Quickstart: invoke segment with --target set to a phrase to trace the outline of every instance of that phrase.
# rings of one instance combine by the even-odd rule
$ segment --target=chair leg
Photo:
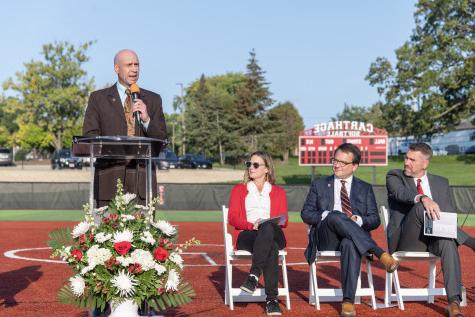
[[[320,310],[320,302],[318,292],[317,272],[316,271],[316,264],[315,262],[310,265],[310,272],[311,282],[310,280],[311,286],[310,285],[311,289],[314,292],[312,293],[314,294],[309,294],[309,298],[313,295],[313,298],[314,304],[317,310]]]
[[[290,295],[289,290],[287,273],[286,260],[285,256],[281,256],[282,260],[281,262],[282,268],[283,284],[284,288],[286,291],[286,306],[287,310],[290,310]]]
[[[232,293],[232,266],[229,260],[226,260],[226,276],[225,281],[226,279],[225,292],[225,303],[227,299],[227,303],[229,306],[230,310],[234,310],[233,296]]]
[[[436,272],[436,261],[432,261],[432,259],[429,263],[429,279],[428,284],[429,292],[434,291],[435,286]],[[434,303],[434,296],[430,296],[430,294],[427,299],[427,302],[430,303]]]
[[[403,297],[401,293],[401,289],[397,271],[396,269],[392,274],[393,276],[395,290],[397,298],[398,304],[399,309],[403,310],[405,309],[404,306]]]
[[[371,262],[367,260],[366,263],[367,270],[368,286],[371,290],[371,298],[373,310],[376,310],[377,308],[375,293],[373,281]]]
[[[393,284],[392,277],[392,273],[390,273],[386,272],[385,284],[385,288],[384,303],[385,307],[389,307],[391,305],[392,289],[392,282]]]
[[[360,271],[357,282],[357,288],[356,288],[357,290],[361,289],[361,269],[360,267]],[[361,304],[361,296],[355,296],[355,302],[353,303],[357,304]],[[342,287],[343,289],[343,286]]]

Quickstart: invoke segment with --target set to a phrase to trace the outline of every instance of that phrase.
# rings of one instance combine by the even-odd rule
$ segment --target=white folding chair
[[[397,269],[392,273],[386,273],[385,294],[385,306],[389,307],[394,299],[396,299],[398,303],[398,307],[402,310],[404,310],[404,300],[409,301],[426,301],[429,303],[434,303],[434,296],[442,296],[446,295],[445,288],[435,288],[436,276],[436,263],[439,257],[429,252],[420,252],[398,251],[391,254],[397,261],[424,261],[429,262],[429,266],[428,287],[424,288],[401,288]],[[383,223],[386,240],[387,242],[387,228],[389,220],[389,214],[387,209],[385,206],[381,206],[380,216]],[[463,298],[462,304],[467,301]],[[393,286],[394,284],[395,293],[393,293]]]
[[[319,288],[318,285],[316,268],[318,263],[322,263],[340,261],[341,252],[337,251],[317,251],[316,260],[310,266],[309,278],[310,280],[309,303],[315,306],[320,311],[320,302],[329,302],[342,301],[343,295],[341,288]],[[369,260],[365,258],[367,271],[368,287],[364,288],[361,287],[361,271],[358,279],[355,300],[355,304],[360,304],[362,295],[371,297],[371,302],[373,309],[377,308],[374,288],[372,274],[371,264]]]
[[[232,288],[232,273],[233,261],[237,260],[248,259],[252,258],[252,253],[244,250],[234,250],[232,239],[232,235],[228,231],[227,224],[228,226],[228,207],[222,206],[225,254],[225,268],[226,272],[225,277],[225,303],[232,311],[234,308],[234,302],[262,302],[266,300],[265,289],[263,288],[257,288],[255,292],[251,294],[243,291],[239,288]],[[287,252],[284,250],[279,250],[279,260],[282,268],[283,286],[282,288],[278,288],[278,296],[285,296],[286,308],[290,311],[290,297],[288,283],[286,263],[286,258]]]

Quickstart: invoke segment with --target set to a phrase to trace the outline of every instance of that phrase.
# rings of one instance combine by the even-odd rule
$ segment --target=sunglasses
[[[251,165],[254,169],[258,169],[261,166],[265,166],[265,164],[261,164],[257,162],[253,162],[247,161],[246,160],[245,165],[247,168],[251,168]]]

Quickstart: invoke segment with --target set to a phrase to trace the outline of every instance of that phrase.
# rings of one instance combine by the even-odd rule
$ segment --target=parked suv
[[[56,150],[54,153],[51,161],[52,169],[58,169],[67,168],[78,169],[82,169],[83,166],[81,158],[75,157],[71,157],[71,151],[68,149],[63,149],[61,150]]]
[[[191,168],[195,169],[196,168],[211,169],[212,167],[212,162],[209,160],[200,155],[187,154],[179,158],[183,168]]]
[[[0,165],[9,166],[9,165],[13,165],[13,156],[11,150],[6,148],[0,148]]]
[[[160,152],[157,161],[156,159],[156,164],[159,169],[181,168],[181,162],[179,161],[177,156],[172,150],[168,149],[165,149]]]

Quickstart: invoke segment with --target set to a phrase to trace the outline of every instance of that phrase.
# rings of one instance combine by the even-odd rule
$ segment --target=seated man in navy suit
[[[356,316],[354,302],[362,256],[373,254],[381,261],[387,272],[392,272],[400,265],[391,255],[380,248],[371,237],[369,232],[377,228],[380,224],[377,206],[373,190],[371,185],[353,176],[359,165],[361,157],[361,153],[355,145],[348,143],[344,143],[337,148],[332,163],[334,175],[313,182],[301,213],[302,220],[310,226],[309,242],[305,255],[309,264],[315,261],[317,248],[320,251],[341,251],[341,280],[343,292],[343,300],[341,316]]]

